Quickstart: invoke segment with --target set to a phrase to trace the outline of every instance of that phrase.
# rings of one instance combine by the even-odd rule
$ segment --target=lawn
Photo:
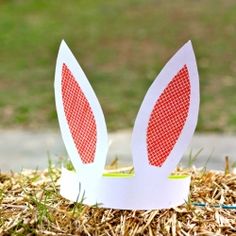
[[[112,1],[98,0],[66,1],[0,0],[0,128],[11,128],[16,127],[40,129],[45,128],[57,128],[57,120],[54,103],[53,84],[55,63],[58,49],[61,39],[65,39],[79,61],[90,81],[102,105],[108,125],[109,130],[132,127],[136,115],[146,91],[156,76],[167,61],[183,43],[191,39],[195,49],[200,74],[201,92],[201,104],[198,131],[216,131],[231,132],[236,131],[236,42],[236,2],[232,0],[185,1],[129,0]]]

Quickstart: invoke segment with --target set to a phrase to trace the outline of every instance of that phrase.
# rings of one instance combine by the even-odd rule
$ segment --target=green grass
[[[82,1],[72,0],[68,2],[58,1],[50,1],[16,0],[8,1],[0,0],[0,128],[19,127],[37,128],[48,127],[57,127],[57,119],[55,111],[53,88],[55,62],[60,41],[64,38],[76,56],[88,77],[102,105],[108,125],[109,130],[131,127],[146,91],[163,66],[179,47],[189,39],[193,41],[199,68],[201,83],[201,99],[200,116],[198,126],[198,131],[236,131],[236,81],[236,46],[235,42],[236,34],[236,2],[232,0],[185,1],[123,0],[119,1],[91,0]]]

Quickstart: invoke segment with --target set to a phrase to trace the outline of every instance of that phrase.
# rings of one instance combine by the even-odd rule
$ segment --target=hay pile
[[[207,171],[187,170],[192,173],[191,194],[188,203],[174,209],[164,210],[140,211],[128,211],[105,209],[101,209],[94,207],[88,207],[78,203],[74,204],[62,198],[58,193],[58,186],[57,182],[60,172],[58,169],[50,168],[45,171],[27,171],[19,174],[15,173],[9,174],[0,174],[0,235],[166,235],[236,235],[236,210],[217,208],[212,205],[225,204],[236,204],[236,174],[227,174],[220,172]],[[210,205],[206,207],[193,206],[193,202],[202,202],[207,203]]]

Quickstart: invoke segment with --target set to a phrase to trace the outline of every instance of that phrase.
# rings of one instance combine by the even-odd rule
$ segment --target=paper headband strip
[[[71,172],[63,168],[60,183],[60,192],[63,197],[73,201],[81,201],[85,204],[91,205],[98,204],[103,207],[121,209],[158,209],[174,207],[184,203],[188,196],[190,183],[190,176],[174,177],[168,177],[178,164],[192,137],[196,126],[199,106],[199,81],[196,62],[191,42],[186,43],[169,61],[157,77],[147,92],[137,116],[133,130],[131,148],[135,174],[131,176],[121,177],[103,176],[108,146],[108,138],[106,125],[103,113],[97,98],[82,69],[64,41],[62,41],[57,58],[55,78],[55,92],[56,106],[62,137],[71,160],[77,172]]]

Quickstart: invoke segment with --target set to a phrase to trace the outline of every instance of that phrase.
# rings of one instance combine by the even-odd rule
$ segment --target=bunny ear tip
[[[190,40],[188,40],[186,44],[187,45],[191,45],[192,47],[192,41]]]
[[[59,47],[59,51],[65,48],[69,48],[68,47],[64,39],[62,39],[62,40]]]
[[[192,52],[193,50],[193,45],[191,40],[189,40],[189,42],[188,40],[184,46],[185,47],[191,50]]]
[[[191,57],[195,57],[194,49],[192,43],[192,41],[190,40],[188,41],[180,48],[178,52],[181,52],[182,55],[186,55],[183,57],[186,59],[186,56],[189,55]],[[188,57],[187,57],[188,60],[190,58]]]
[[[62,39],[61,42],[60,46],[66,45],[66,43],[64,39]]]
[[[73,61],[74,60],[73,55],[70,49],[64,40],[64,38],[61,42],[59,47],[57,60],[61,61],[62,60],[63,62],[67,61],[67,63],[70,62],[71,59]]]

